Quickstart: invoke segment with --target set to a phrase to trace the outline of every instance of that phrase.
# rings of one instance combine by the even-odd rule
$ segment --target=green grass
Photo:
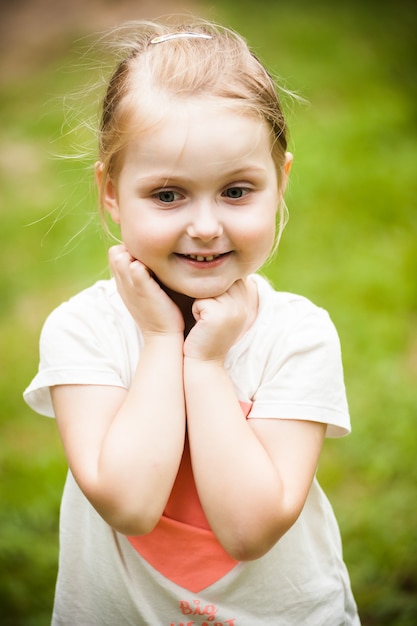
[[[281,76],[286,86],[309,99],[309,106],[287,103],[294,163],[287,200],[291,216],[275,261],[265,269],[278,288],[302,293],[329,310],[341,337],[353,429],[351,437],[326,443],[318,474],[333,503],[343,535],[345,556],[364,625],[411,626],[417,622],[417,509],[415,505],[417,479],[416,448],[417,305],[416,118],[416,86],[413,54],[416,20],[411,3],[365,2],[255,2],[231,0],[201,8],[201,14],[226,23],[244,34],[273,71]],[[76,45],[29,76],[7,80],[0,102],[1,266],[0,348],[2,359],[0,426],[0,620],[2,624],[36,626],[49,622],[56,568],[58,507],[66,467],[53,421],[36,416],[22,403],[21,392],[36,371],[38,335],[45,316],[63,299],[107,273],[105,249],[108,244],[102,236],[91,181],[91,158],[78,161],[55,158],[52,154],[74,153],[73,142],[94,142],[84,131],[69,136],[58,97],[75,91],[92,77],[90,72],[79,66]],[[74,64],[74,71],[62,71]]]

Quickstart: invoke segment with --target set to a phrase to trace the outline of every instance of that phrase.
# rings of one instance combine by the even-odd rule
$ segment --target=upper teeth
[[[220,255],[212,255],[204,256],[200,255],[188,254],[189,258],[199,261],[211,261],[215,259],[215,258]]]

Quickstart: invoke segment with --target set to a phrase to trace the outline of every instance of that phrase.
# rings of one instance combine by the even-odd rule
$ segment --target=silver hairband
[[[156,44],[160,43],[174,39],[183,38],[193,38],[212,39],[212,36],[207,34],[190,32],[181,32],[177,33],[173,33],[155,37],[149,42],[152,44]]]

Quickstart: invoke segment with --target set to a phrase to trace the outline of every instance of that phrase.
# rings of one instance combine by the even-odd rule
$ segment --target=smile
[[[223,256],[223,254],[205,255],[201,255],[187,254],[182,256],[184,256],[184,257],[201,262],[210,262]]]

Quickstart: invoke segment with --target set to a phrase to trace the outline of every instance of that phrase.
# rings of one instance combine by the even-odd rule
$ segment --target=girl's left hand
[[[253,291],[249,288],[248,279],[237,281],[224,293],[217,297],[197,300],[193,303],[192,312],[196,323],[190,332],[184,344],[184,356],[201,360],[217,360],[223,362],[228,351],[231,347],[249,326],[253,320],[256,307],[253,303]]]

